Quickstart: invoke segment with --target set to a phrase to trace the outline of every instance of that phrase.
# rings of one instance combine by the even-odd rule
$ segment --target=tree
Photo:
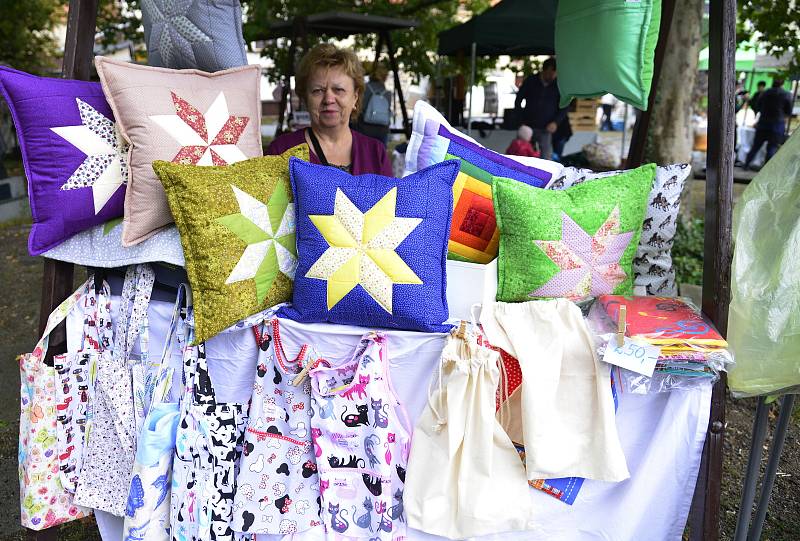
[[[738,0],[739,16],[737,26],[737,37],[740,42],[749,40],[752,36],[766,48],[767,52],[777,58],[786,53],[791,55],[790,64],[786,71],[791,75],[800,75],[800,28],[797,23],[800,19],[800,4],[795,0]]]
[[[656,95],[652,111],[645,153],[645,162],[651,161],[659,164],[682,163],[690,163],[693,145],[692,119],[694,106],[693,91],[697,74],[697,67],[702,38],[702,23],[705,0],[676,0],[673,17],[660,75],[653,89]]]
[[[297,16],[330,11],[347,11],[416,19],[420,25],[410,31],[394,31],[391,36],[400,68],[416,77],[431,76],[437,74],[436,53],[438,42],[438,33],[449,28],[489,7],[489,0],[397,0],[386,2],[371,0],[346,1],[342,0],[241,0],[245,10],[245,42],[260,41],[266,36],[271,23],[280,20],[288,20]],[[275,67],[266,70],[267,77],[274,81],[279,79],[287,64],[289,51],[284,42],[274,40],[266,43],[262,55],[275,60]],[[438,74],[445,75],[469,69],[465,62],[446,58],[438,64]],[[375,35],[354,36],[355,48],[371,49],[375,47]],[[494,64],[494,60],[478,59],[479,72]],[[309,36],[308,47],[324,40],[326,36]]]
[[[65,21],[65,0],[1,0],[0,5],[0,63],[28,72],[39,73],[57,70],[59,66],[59,48],[52,31],[56,25]]]

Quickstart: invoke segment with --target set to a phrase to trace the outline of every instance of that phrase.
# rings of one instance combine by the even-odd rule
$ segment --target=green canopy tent
[[[554,54],[554,32],[557,0],[503,0],[495,6],[476,16],[464,23],[440,33],[438,54],[450,56],[461,53],[467,54],[471,52],[471,47],[474,42],[476,55],[487,56],[507,55],[518,56]]]
[[[753,70],[757,56],[759,55],[759,51],[750,45],[744,44],[737,49],[735,55],[735,70],[748,72]],[[707,47],[699,51],[698,70],[703,71],[708,71],[709,67],[709,48]]]
[[[476,56],[494,56],[505,55],[518,56],[554,54],[554,35],[557,0],[504,0],[491,8],[460,25],[439,33],[439,41],[438,54],[448,56],[469,53],[471,60],[469,106],[469,115],[467,121],[467,133],[471,134],[472,90],[475,79],[475,66]]]

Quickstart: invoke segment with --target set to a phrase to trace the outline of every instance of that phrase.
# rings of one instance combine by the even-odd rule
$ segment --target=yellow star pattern
[[[329,246],[304,276],[327,281],[327,306],[329,310],[359,284],[387,312],[392,313],[392,284],[423,284],[420,279],[395,251],[401,242],[423,221],[419,218],[405,218],[395,216],[397,193],[397,188],[393,188],[370,209],[363,214],[342,191],[337,188],[333,215],[310,215],[309,217],[327,242]]]

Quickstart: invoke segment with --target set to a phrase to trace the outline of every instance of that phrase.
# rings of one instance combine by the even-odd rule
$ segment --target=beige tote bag
[[[507,531],[527,529],[531,509],[525,471],[512,443],[495,418],[495,401],[499,375],[499,356],[497,352],[478,345],[474,337],[463,339],[451,336],[445,346],[429,400],[415,428],[409,461],[404,500],[409,526],[428,533],[458,539]]]

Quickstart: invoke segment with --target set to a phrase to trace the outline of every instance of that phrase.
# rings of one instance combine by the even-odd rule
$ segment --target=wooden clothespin
[[[466,336],[466,322],[463,320],[461,320],[458,329],[455,334],[455,337],[463,340]]]
[[[618,324],[616,336],[617,347],[622,347],[624,344],[624,338],[626,330],[626,324],[627,310],[625,305],[620,305],[618,315]]]
[[[311,368],[313,363],[309,362],[298,374],[292,382],[292,385],[296,387],[300,385],[303,381]]]

